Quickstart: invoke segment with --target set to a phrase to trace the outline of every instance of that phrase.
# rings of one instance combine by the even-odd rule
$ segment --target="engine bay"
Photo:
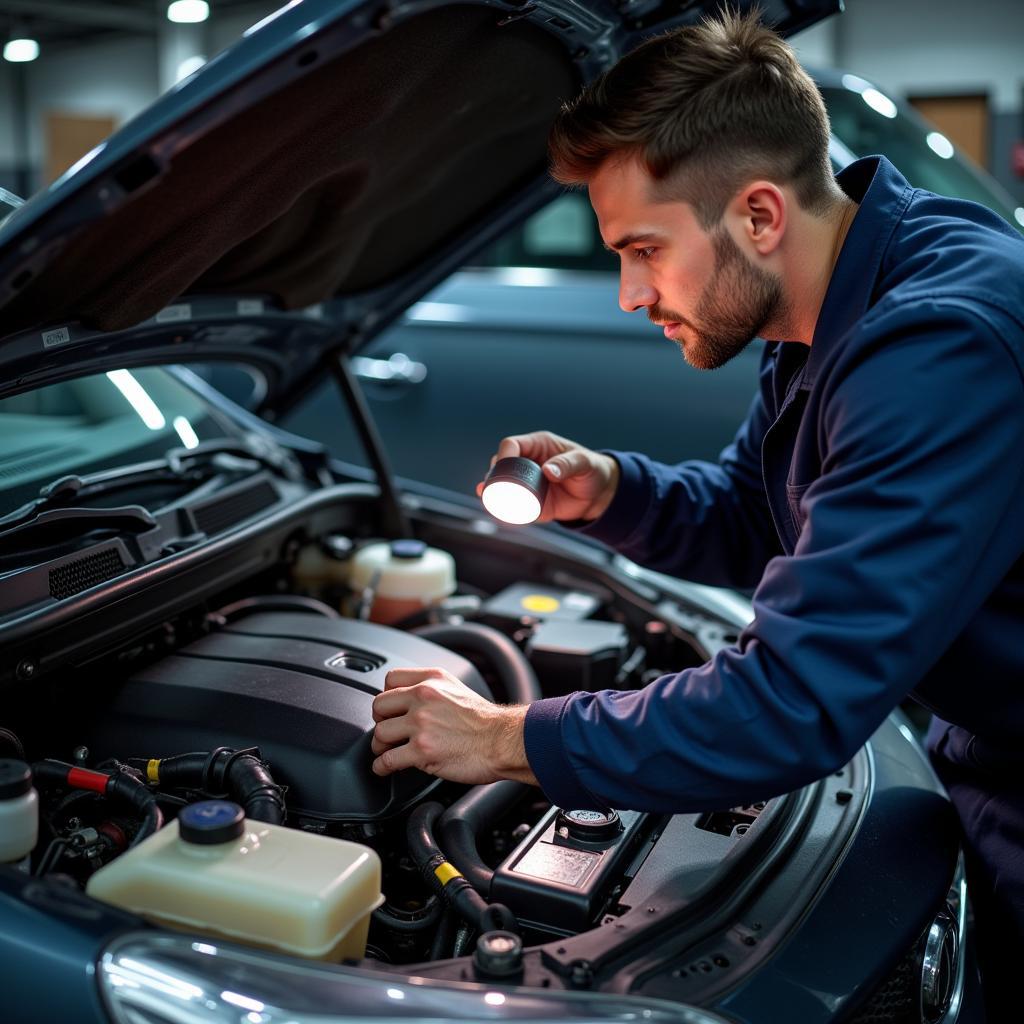
[[[345,957],[364,966],[458,979],[524,978],[522,950],[548,950],[539,984],[583,985],[567,940],[592,944],[611,963],[620,944],[635,944],[637,916],[685,906],[723,872],[741,878],[744,862],[766,861],[763,850],[786,813],[786,798],[708,813],[662,815],[625,810],[552,807],[537,788],[511,782],[465,787],[411,769],[381,778],[371,771],[372,702],[392,668],[441,666],[488,700],[511,704],[581,689],[638,687],[666,672],[701,663],[738,627],[640,585],[621,587],[601,563],[562,554],[424,512],[416,538],[386,538],[366,524],[359,501],[335,504],[326,516],[290,516],[275,528],[254,528],[249,543],[263,563],[229,586],[197,588],[156,626],[113,634],[72,671],[56,670],[17,691],[4,726],[5,757],[22,753],[33,766],[40,797],[39,840],[22,869],[99,892],[98,878],[144,853],[155,835],[212,802],[238,802],[249,825],[274,838],[282,828],[330,843],[355,844],[380,861],[379,897],[368,906],[366,940]],[[742,924],[716,940],[717,955],[694,961],[694,984],[722,977],[753,949],[750,928]],[[449,558],[458,572],[426,602],[402,597],[412,563],[426,565],[435,555]],[[384,571],[352,573],[361,551],[380,557],[402,570],[397,601]],[[271,878],[302,876],[304,852],[281,859]],[[122,905],[164,925],[168,921],[134,896]],[[488,947],[501,935],[514,936],[519,959]],[[197,926],[193,929],[245,943],[245,934]]]

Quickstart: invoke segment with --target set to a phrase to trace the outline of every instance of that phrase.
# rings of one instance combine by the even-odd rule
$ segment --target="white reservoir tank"
[[[95,898],[139,914],[159,924],[306,958],[327,961],[364,957],[371,912],[382,904],[380,859],[375,851],[361,844],[245,819],[240,805],[224,800],[208,800],[186,806],[175,820],[92,875],[85,890]]]
[[[351,560],[349,583],[354,601],[358,604],[364,591],[372,591],[373,597],[369,618],[377,623],[392,624],[451,595],[456,589],[455,563],[451,555],[443,550],[432,548],[420,540],[402,539],[389,542],[372,543],[359,549]]]

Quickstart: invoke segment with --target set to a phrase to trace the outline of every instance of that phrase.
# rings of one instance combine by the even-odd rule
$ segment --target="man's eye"
[[[635,248],[631,250],[634,259],[641,262],[649,260],[655,252],[655,247],[644,247],[640,248]]]

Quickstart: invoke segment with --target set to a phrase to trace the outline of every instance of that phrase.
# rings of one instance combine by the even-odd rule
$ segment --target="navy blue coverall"
[[[982,206],[913,189],[887,160],[875,157],[857,161],[838,176],[843,190],[860,204],[831,277],[810,348],[799,343],[766,343],[757,395],[742,427],[717,464],[690,461],[667,467],[634,453],[616,453],[621,481],[607,513],[583,529],[645,567],[703,583],[753,589],[754,618],[736,643],[704,665],[661,677],[641,690],[573,694],[533,703],[524,722],[527,758],[549,800],[563,807],[607,806],[662,811],[717,809],[793,790],[842,766],[909,692],[936,714],[928,745],[964,824],[978,923],[987,985],[1024,950],[1024,248],[1024,238]]]

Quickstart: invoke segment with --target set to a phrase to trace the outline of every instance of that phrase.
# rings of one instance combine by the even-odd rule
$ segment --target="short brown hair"
[[[838,194],[829,159],[829,123],[824,103],[812,79],[799,65],[790,47],[775,33],[759,23],[759,12],[744,16],[727,11],[696,25],[678,29],[644,42],[588,86],[574,101],[564,105],[552,128],[549,141],[553,178],[565,185],[585,185],[609,157],[640,157],[651,176],[661,183],[664,197],[689,202],[705,230],[718,223],[729,201],[747,181],[760,177],[793,185],[800,205],[816,214],[826,212]]]

